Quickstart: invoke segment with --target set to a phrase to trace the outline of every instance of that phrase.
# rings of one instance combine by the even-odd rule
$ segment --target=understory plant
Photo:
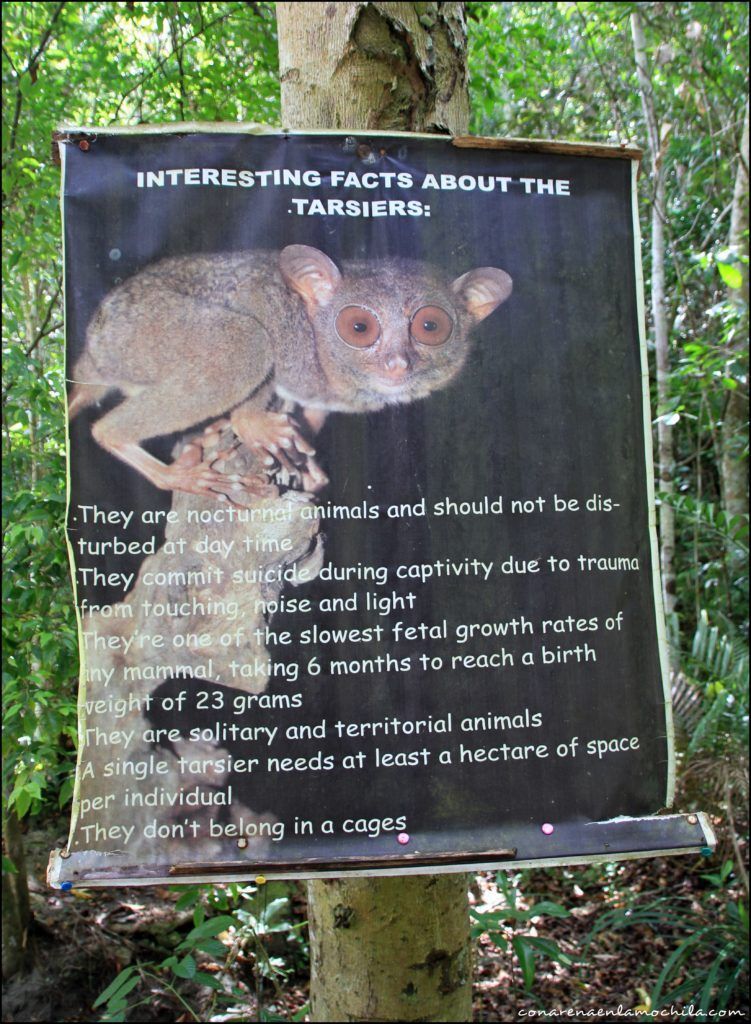
[[[498,871],[495,877],[497,887],[503,898],[503,906],[496,909],[484,911],[471,907],[472,935],[475,940],[486,934],[497,948],[512,955],[520,973],[525,991],[529,992],[534,986],[538,962],[547,959],[569,967],[575,962],[554,940],[537,935],[535,922],[546,917],[567,918],[570,912],[559,904],[549,900],[536,901],[524,895],[521,887],[523,874]]]
[[[647,929],[667,942],[670,950],[645,1001],[647,1010],[655,1012],[671,1007],[681,1010],[691,1007],[692,1020],[706,1020],[733,1005],[733,1001],[747,990],[749,967],[749,917],[746,902],[740,897],[732,860],[726,860],[717,872],[706,872],[700,876],[708,885],[699,897],[657,893],[643,893],[635,896],[627,891],[620,896],[618,906],[599,915],[587,939],[584,954],[586,960],[592,947],[603,934],[635,928]]]
[[[305,922],[293,923],[290,918],[289,886],[282,883],[267,884],[259,879],[256,884],[196,885],[181,887],[181,894],[175,905],[175,912],[193,909],[191,929],[162,961],[150,960],[126,966],[96,999],[93,1009],[103,1008],[103,1020],[111,1024],[125,1021],[137,1008],[150,1000],[151,996],[140,996],[139,989],[144,983],[152,990],[156,987],[168,993],[169,999],[183,1009],[181,1019],[197,1021],[240,1021],[254,1019],[265,1021],[302,1020],[307,1008],[303,1007],[292,1017],[280,1015],[275,1005],[264,1000],[264,981],[270,982],[276,996],[281,996],[280,981],[285,981],[306,961]],[[251,1018],[249,991],[254,993],[256,1009]]]

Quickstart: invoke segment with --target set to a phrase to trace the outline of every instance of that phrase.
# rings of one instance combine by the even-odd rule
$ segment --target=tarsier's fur
[[[469,330],[510,295],[511,279],[497,268],[479,268],[451,282],[439,270],[415,261],[392,259],[345,262],[340,271],[326,255],[311,247],[292,245],[278,253],[258,251],[176,257],[152,264],[113,290],[104,299],[88,327],[84,351],[73,369],[70,416],[115,387],[125,395],[125,400],[93,425],[96,441],[163,487],[209,492],[176,467],[166,467],[139,447],[147,438],[181,432],[201,422],[230,414],[237,433],[250,444],[273,391],[305,408],[359,413],[421,398],[453,381],[464,365],[470,348]],[[356,349],[343,342],[334,323],[340,310],[351,306],[376,315],[382,331],[376,345]],[[410,333],[410,317],[425,306],[443,308],[454,323],[449,340],[438,346],[416,344]],[[285,446],[294,448],[299,435],[289,426]],[[261,446],[279,453],[267,429]],[[303,459],[313,451],[300,442],[298,454]]]

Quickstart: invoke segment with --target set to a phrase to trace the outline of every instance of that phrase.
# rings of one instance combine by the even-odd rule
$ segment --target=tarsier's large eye
[[[414,314],[410,323],[410,332],[413,339],[420,344],[433,346],[442,345],[449,339],[453,329],[453,320],[445,310],[437,306],[424,306]]]
[[[372,311],[360,306],[346,306],[341,309],[336,318],[335,324],[338,335],[348,345],[359,348],[371,347],[378,339],[381,333],[381,326],[377,317]]]

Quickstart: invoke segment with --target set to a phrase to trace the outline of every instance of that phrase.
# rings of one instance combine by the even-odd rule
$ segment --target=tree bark
[[[466,31],[462,3],[277,3],[283,125],[298,129],[398,130],[463,134],[468,130]],[[471,1021],[471,959],[466,874],[310,881],[308,895],[311,930],[311,1004],[313,1021]]]
[[[471,1020],[471,970],[465,876],[444,875],[354,879],[342,878],[310,883],[310,919],[312,987],[311,996],[312,1021],[464,1021]]]
[[[315,129],[369,129],[466,134],[469,114],[466,56],[466,28],[462,3],[277,3],[282,113],[284,127]]]
[[[26,937],[31,918],[30,906],[22,838],[19,823],[14,811],[10,809],[4,822],[3,855],[13,865],[14,871],[3,869],[2,884],[2,970],[3,980],[7,980],[25,967],[27,956]]]
[[[665,292],[665,250],[664,231],[666,211],[665,201],[666,193],[665,168],[663,160],[667,134],[662,139],[654,101],[654,93],[646,55],[646,44],[640,11],[634,11],[631,16],[631,22],[635,61],[643,111],[647,129],[651,166],[652,196],[651,230],[651,302],[655,349],[658,416],[657,426],[658,488],[668,499],[661,501],[659,511],[660,557],[664,607],[667,616],[673,615],[676,607],[676,585],[674,567],[675,543],[675,514],[668,497],[673,493],[674,456],[673,433],[667,414],[670,395],[669,338]]]
[[[722,491],[725,511],[730,518],[748,513],[748,464],[743,453],[748,424],[748,388],[740,385],[734,390],[730,391],[723,418],[721,471]],[[728,244],[732,253],[740,259],[737,265],[742,275],[741,289],[731,289],[729,298],[738,305],[739,316],[734,347],[741,351],[748,332],[749,279],[748,274],[749,188],[749,105],[747,100],[733,198]]]

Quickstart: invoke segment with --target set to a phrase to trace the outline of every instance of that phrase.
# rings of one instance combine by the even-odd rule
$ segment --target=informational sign
[[[221,877],[451,869],[487,864],[555,863],[697,847],[708,841],[702,819],[651,816],[671,803],[673,753],[655,547],[646,358],[642,333],[634,153],[616,150],[486,143],[408,135],[258,134],[237,126],[181,127],[157,131],[69,131],[62,139],[69,432],[68,533],[80,631],[80,749],[69,843],[51,859],[51,883],[104,884]]]

